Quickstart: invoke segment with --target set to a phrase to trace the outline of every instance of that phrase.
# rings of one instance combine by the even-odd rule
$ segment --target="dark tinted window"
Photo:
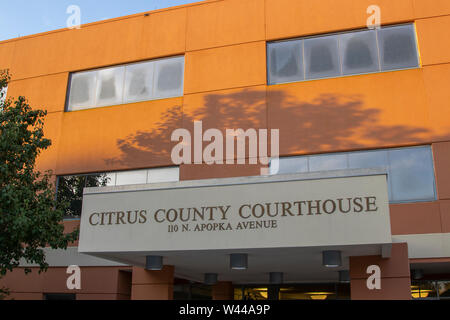
[[[84,175],[62,176],[58,177],[57,195],[57,199],[59,203],[64,203],[67,205],[66,214],[66,218],[78,218],[81,216],[83,193],[83,189],[86,187],[95,187],[106,186],[110,179],[106,174],[99,174],[95,175]]]

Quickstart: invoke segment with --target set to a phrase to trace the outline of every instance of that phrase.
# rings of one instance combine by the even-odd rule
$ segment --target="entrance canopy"
[[[326,281],[337,281],[338,271],[348,269],[348,257],[363,255],[389,255],[391,239],[387,184],[387,174],[377,169],[365,169],[264,177],[250,177],[114,187],[86,188],[84,192],[79,247],[79,252],[132,265],[144,267],[147,256],[163,256],[165,264],[174,265],[177,276],[192,280],[202,281],[204,273],[218,273],[220,281],[232,281],[236,283],[268,283],[268,272],[284,272],[285,282]],[[327,268],[322,265],[322,251],[340,250],[344,263],[338,268]],[[248,270],[230,270],[229,254],[248,253]]]

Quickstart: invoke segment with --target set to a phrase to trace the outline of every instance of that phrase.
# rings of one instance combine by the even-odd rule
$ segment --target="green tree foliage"
[[[19,266],[20,259],[40,266],[39,271],[44,271],[48,268],[42,248],[48,246],[54,249],[66,249],[69,243],[77,239],[78,230],[68,234],[64,234],[64,227],[62,223],[66,207],[63,201],[56,201],[54,179],[50,171],[44,173],[38,172],[35,168],[36,159],[40,152],[48,148],[52,144],[49,139],[44,138],[43,125],[46,111],[31,109],[24,97],[20,97],[15,100],[7,99],[0,99],[0,277]],[[4,92],[7,87],[10,78],[7,72],[0,72],[0,91]],[[24,269],[28,273],[31,269]]]

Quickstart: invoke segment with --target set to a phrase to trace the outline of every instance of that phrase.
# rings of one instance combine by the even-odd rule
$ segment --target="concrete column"
[[[350,257],[351,296],[351,300],[412,300],[411,293],[410,268],[409,264],[407,243],[398,243],[392,245],[391,258],[383,258],[380,256],[366,256]],[[380,289],[369,289],[367,283],[369,278],[373,273],[367,273],[368,266],[378,266],[380,269]]]
[[[232,282],[218,282],[217,284],[212,287],[212,299],[215,300],[234,300],[234,291],[233,287]]]
[[[164,266],[163,270],[159,271],[150,271],[137,267],[133,267],[131,300],[173,300],[173,294],[174,272],[174,266]]]

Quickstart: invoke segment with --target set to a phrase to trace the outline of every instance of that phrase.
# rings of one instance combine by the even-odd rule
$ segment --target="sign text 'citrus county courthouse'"
[[[144,185],[115,188],[85,188],[80,236],[80,252],[92,253],[137,251],[196,250],[239,248],[266,248],[329,245],[348,245],[366,243],[391,243],[386,174],[374,174],[372,175],[313,179],[300,175],[238,178]]]
[[[318,200],[302,200],[286,202],[243,204],[235,208],[229,205],[204,206],[200,208],[193,207],[174,209],[157,209],[153,214],[149,209],[94,213],[90,214],[89,223],[93,226],[100,226],[128,224],[163,223],[181,223],[181,229],[176,225],[168,225],[168,232],[211,231],[218,231],[272,228],[277,228],[277,220],[265,220],[270,218],[285,217],[296,217],[306,215],[335,214],[372,213],[378,212],[377,200],[376,196]],[[234,225],[229,222],[231,215],[238,215],[243,220]]]

